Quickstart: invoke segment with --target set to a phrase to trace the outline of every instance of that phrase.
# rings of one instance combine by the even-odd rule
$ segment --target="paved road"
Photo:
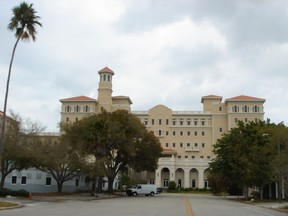
[[[21,216],[25,215],[34,216],[91,216],[91,215],[96,216],[146,216],[283,216],[287,216],[287,213],[278,212],[274,210],[237,202],[209,195],[196,195],[168,194],[164,193],[153,197],[138,196],[140,197],[123,197],[99,200],[88,200],[84,201],[78,200],[69,200],[58,202],[25,202],[26,206],[22,208],[10,210],[2,210],[0,213],[1,216]]]

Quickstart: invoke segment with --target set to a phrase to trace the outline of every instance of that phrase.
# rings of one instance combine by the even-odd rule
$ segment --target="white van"
[[[131,195],[135,196],[143,194],[143,195],[148,196],[153,196],[157,193],[157,189],[156,185],[148,184],[140,184],[136,185],[126,191],[126,194],[129,196],[133,196]]]

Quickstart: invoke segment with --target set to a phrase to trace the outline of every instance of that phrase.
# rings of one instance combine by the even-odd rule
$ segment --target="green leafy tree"
[[[276,126],[267,122],[260,121],[258,122],[250,122],[246,124],[240,121],[237,128],[233,128],[218,141],[214,147],[214,153],[216,156],[210,164],[210,177],[215,180],[223,179],[221,180],[225,185],[217,183],[226,189],[232,186],[236,185],[241,188],[255,187],[259,188],[261,200],[263,197],[263,187],[272,181],[274,177],[273,161],[275,157],[275,151],[269,137]]]
[[[75,148],[79,149],[87,157],[92,154],[95,159],[95,162],[101,160],[100,167],[98,167],[101,173],[104,169],[104,175],[108,178],[108,191],[112,193],[113,187],[113,181],[119,172],[127,170],[127,166],[135,167],[138,170],[151,170],[157,168],[157,162],[162,149],[158,140],[155,136],[147,131],[144,125],[140,122],[138,118],[124,110],[118,110],[111,113],[107,112],[103,112],[97,115],[90,116],[79,121],[71,127],[61,127],[64,129],[66,137],[68,137]]]
[[[19,5],[20,6],[15,7],[12,9],[13,15],[8,25],[8,29],[15,32],[16,41],[14,45],[10,62],[9,69],[6,86],[6,90],[4,103],[3,116],[2,128],[1,132],[0,145],[0,158],[2,156],[6,139],[5,138],[6,116],[7,103],[8,99],[9,88],[12,66],[13,62],[15,53],[19,40],[28,41],[30,40],[30,37],[34,42],[36,39],[37,30],[36,32],[36,26],[42,26],[42,25],[38,20],[41,18],[35,14],[38,13],[33,9],[33,4],[28,5],[28,4],[24,2]]]

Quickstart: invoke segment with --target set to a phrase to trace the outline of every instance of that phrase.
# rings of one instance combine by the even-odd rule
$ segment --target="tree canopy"
[[[147,170],[155,170],[158,166],[157,162],[162,150],[159,140],[155,137],[153,133],[147,131],[145,127],[136,116],[124,110],[118,110],[111,113],[105,111],[96,115],[92,115],[82,119],[73,125],[61,125],[64,133],[63,138],[64,139],[72,144],[73,148],[77,149],[87,160],[88,165],[92,163],[96,164],[98,166],[92,166],[98,170],[98,172],[94,170],[97,176],[106,176],[108,179],[108,189],[111,193],[113,185],[113,182],[117,174],[121,171],[125,171],[129,165],[129,167],[134,168],[138,171]]]
[[[239,122],[238,127],[237,128],[233,128],[220,139],[219,139],[214,147],[214,151],[215,157],[210,164],[210,177],[212,190],[225,190],[231,186],[236,185],[241,188],[254,187],[259,188],[261,199],[262,197],[263,187],[267,184],[275,180],[276,172],[276,167],[275,160],[277,157],[277,140],[279,137],[279,131],[284,130],[287,132],[287,128],[282,124],[273,124],[269,122],[260,121],[256,122],[251,122],[247,123]],[[288,144],[286,140],[286,146]]]

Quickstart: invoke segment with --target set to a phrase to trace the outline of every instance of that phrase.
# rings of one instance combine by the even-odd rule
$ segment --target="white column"
[[[173,166],[174,167],[169,167],[170,174],[170,178],[169,181],[174,181],[175,183],[175,167]]]
[[[155,172],[155,183],[157,187],[161,187],[161,170],[159,167]]]
[[[204,170],[206,169],[200,168],[198,170],[198,186],[199,190],[200,188],[204,188]]]
[[[190,168],[184,168],[184,188],[189,188],[190,186]]]

